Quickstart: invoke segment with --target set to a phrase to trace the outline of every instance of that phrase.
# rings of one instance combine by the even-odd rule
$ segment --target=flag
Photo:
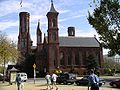
[[[21,0],[20,5],[22,8],[22,0]]]

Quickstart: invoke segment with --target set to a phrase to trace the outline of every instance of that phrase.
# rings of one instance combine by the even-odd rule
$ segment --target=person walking
[[[89,82],[88,89],[89,90],[89,86],[90,84],[91,88],[90,90],[99,90],[99,78],[95,73],[94,75],[94,71],[93,68],[90,72],[90,74],[88,78]]]
[[[45,77],[45,78],[47,82],[47,90],[48,90],[49,87],[50,89],[51,90],[51,76],[48,71]]]
[[[55,85],[56,89],[57,90],[58,90],[58,88],[56,84],[56,81],[58,76],[54,73],[52,75],[52,90]]]
[[[16,79],[18,90],[20,90],[21,80],[19,73],[16,78]]]

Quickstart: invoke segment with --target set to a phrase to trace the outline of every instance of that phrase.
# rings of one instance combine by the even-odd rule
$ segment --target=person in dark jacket
[[[20,90],[21,80],[19,73],[16,78],[16,79],[18,90]]]
[[[99,78],[95,73],[94,75],[94,71],[93,68],[90,72],[90,74],[88,78],[89,82],[90,87],[91,85],[91,90],[99,90]]]

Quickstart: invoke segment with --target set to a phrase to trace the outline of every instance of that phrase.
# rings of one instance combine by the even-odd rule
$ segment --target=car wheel
[[[102,83],[99,83],[100,88],[102,85]]]
[[[67,85],[67,81],[63,81],[64,84]]]
[[[117,87],[117,86],[114,82],[113,87]]]
[[[62,83],[58,82],[56,83],[60,84]]]
[[[75,84],[78,86],[81,84],[77,83]]]
[[[71,82],[71,84],[74,84],[74,82]]]

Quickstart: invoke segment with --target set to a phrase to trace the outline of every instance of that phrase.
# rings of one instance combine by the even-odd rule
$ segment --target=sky
[[[30,13],[30,33],[32,41],[34,46],[36,45],[36,31],[38,22],[40,19],[40,28],[44,36],[44,32],[47,36],[47,30],[48,26],[46,14],[49,12],[51,5],[51,0],[0,0],[0,31],[5,32],[11,39],[12,40],[17,42],[18,38],[19,30],[19,13],[24,11]],[[93,3],[93,0],[53,0],[53,3],[55,8],[58,13],[59,11],[58,22],[59,32],[59,36],[68,36],[67,29],[70,25],[71,26],[75,27],[75,36],[82,37],[94,37],[95,34],[97,38],[98,36],[96,32],[89,23],[87,19],[88,15],[88,10],[91,12],[93,12],[93,8],[89,7],[91,6],[89,5]],[[107,52],[107,50],[103,50],[103,53],[106,54]],[[20,6],[20,2],[22,1],[22,3]],[[21,6],[22,4],[22,8]]]

